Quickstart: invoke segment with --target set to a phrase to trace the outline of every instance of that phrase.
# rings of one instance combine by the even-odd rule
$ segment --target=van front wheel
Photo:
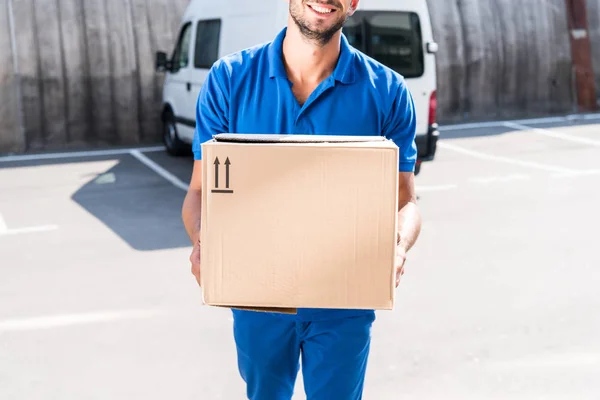
[[[163,142],[165,146],[167,151],[170,155],[177,156],[186,156],[189,152],[188,145],[179,139],[176,126],[175,119],[171,111],[167,111],[164,116],[163,121]]]

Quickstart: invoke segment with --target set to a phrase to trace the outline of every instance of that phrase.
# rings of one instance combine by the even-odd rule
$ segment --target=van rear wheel
[[[417,162],[415,166],[414,173],[415,176],[419,175],[421,168],[421,162]]]
[[[165,146],[168,153],[173,156],[184,156],[189,154],[190,152],[189,146],[187,144],[180,140],[177,132],[177,128],[174,117],[171,111],[167,111],[164,115],[163,122],[163,142]]]

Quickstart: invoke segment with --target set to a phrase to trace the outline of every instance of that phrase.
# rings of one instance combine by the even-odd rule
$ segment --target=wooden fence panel
[[[596,88],[600,103],[600,0],[587,0],[588,16],[588,24],[590,32],[591,47],[594,71],[595,71],[596,83]]]
[[[22,151],[24,147],[24,138],[21,131],[18,100],[19,102],[18,85],[17,77],[14,70],[14,63],[11,40],[9,5],[8,0],[0,0],[0,56],[3,60],[0,63],[0,151],[17,152]]]
[[[15,36],[17,57],[19,66],[21,97],[21,104],[27,149],[35,149],[44,147],[43,133],[45,129],[45,122],[43,116],[41,85],[39,69],[39,54],[37,40],[37,29],[34,20],[34,0],[18,0],[12,2],[13,12],[15,23]]]
[[[111,91],[110,102],[112,107],[113,129],[117,139],[117,143],[139,143],[137,110],[138,106],[137,95],[138,88],[136,76],[137,72],[136,66],[137,62],[135,51],[134,38],[129,0],[106,0],[106,10],[108,18],[108,47],[110,66],[110,85]]]
[[[34,20],[38,60],[38,83],[41,106],[41,117],[43,121],[43,130],[41,134],[41,142],[36,143],[36,147],[42,148],[47,147],[60,147],[69,141],[66,135],[65,94],[65,79],[63,65],[63,57],[62,36],[60,30],[60,12],[56,0],[34,0],[33,4]]]
[[[435,39],[441,44],[438,56],[438,91],[439,117],[442,122],[522,117],[572,111],[574,102],[572,90],[572,79],[570,49],[564,0],[539,0],[517,1],[482,0],[428,0],[434,28]]]
[[[58,0],[61,21],[60,25],[61,43],[62,47],[61,51],[64,74],[64,90],[65,126],[68,142],[63,145],[67,147],[81,147],[91,141],[93,128],[92,115],[89,87],[89,69],[85,36],[85,29],[83,17],[84,11],[81,0]]]
[[[124,145],[153,142],[160,138],[160,115],[163,75],[154,72],[154,55],[157,50],[172,51],[182,14],[190,0],[0,0],[0,56],[5,62],[0,67],[0,151],[76,148],[86,145]],[[502,118],[514,118],[574,111],[573,77],[565,0],[427,0],[432,17],[435,39],[441,44],[438,59],[438,116],[441,123]],[[587,0],[595,72],[600,92],[600,0]],[[10,15],[14,21],[14,50],[9,27]],[[13,58],[20,70],[15,74]]]
[[[0,127],[0,151],[75,148],[85,146],[128,145],[158,140],[160,132],[159,120],[162,76],[154,72],[154,55],[156,50],[170,49],[175,41],[181,16],[189,0],[12,0],[12,13],[15,23],[16,55],[20,69],[18,76],[13,70],[12,62],[0,66],[0,111],[1,115],[14,115],[12,119],[3,117]],[[9,13],[8,0],[0,0],[0,30],[6,31],[0,39],[0,57],[9,61],[15,54],[11,46],[8,21]],[[20,101],[24,127],[19,128],[18,100],[17,89],[21,92]],[[15,137],[18,133],[21,145]]]

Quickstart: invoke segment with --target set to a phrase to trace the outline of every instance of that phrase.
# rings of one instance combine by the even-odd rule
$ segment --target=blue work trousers
[[[322,320],[306,320],[294,315],[233,310],[234,322],[234,334],[237,350],[239,372],[246,383],[248,400],[290,400],[293,395],[296,378],[302,361],[302,372],[307,400],[362,400],[364,379],[370,347],[371,327],[375,317],[374,311],[352,316],[344,316]]]

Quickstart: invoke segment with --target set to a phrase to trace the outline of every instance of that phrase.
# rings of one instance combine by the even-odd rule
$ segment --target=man
[[[400,147],[399,212],[396,287],[404,270],[405,257],[419,235],[421,223],[414,192],[414,167],[416,158],[415,133],[415,112],[412,98],[401,76],[351,47],[341,31],[343,24],[356,10],[360,0],[289,0],[289,23],[272,42],[245,50],[223,58],[214,64],[199,95],[197,106],[197,126],[193,147],[195,158],[190,188],[183,205],[182,217],[194,247],[190,258],[193,273],[200,284],[200,227],[202,182],[201,165],[201,143],[220,133],[258,133],[371,135],[385,135]],[[370,343],[370,333],[375,314],[373,310],[299,309],[297,316],[234,310],[234,336],[237,348],[239,371],[247,386],[247,397],[252,400],[291,400],[301,358],[305,389],[308,400],[361,400]]]

